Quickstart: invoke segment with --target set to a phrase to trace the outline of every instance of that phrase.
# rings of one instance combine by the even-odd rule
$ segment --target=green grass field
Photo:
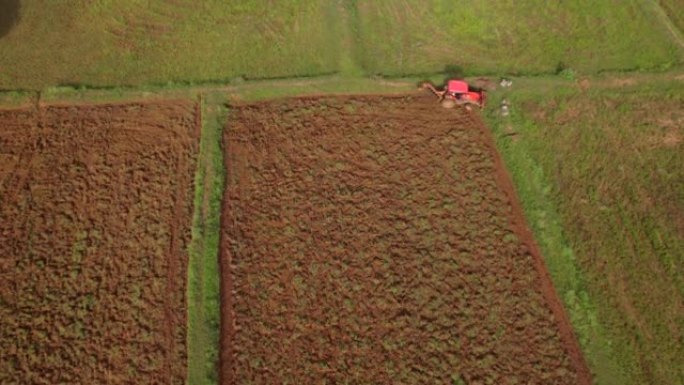
[[[599,80],[583,92],[573,81],[521,81],[520,91],[499,92],[491,101],[495,105],[504,96],[512,103],[513,112],[509,118],[500,117],[496,108],[489,109],[488,119],[499,137],[498,144],[514,177],[529,220],[541,245],[558,291],[565,301],[589,362],[597,377],[597,384],[684,384],[684,349],[681,342],[684,319],[684,221],[684,171],[684,82],[671,78],[665,79],[631,79]]]
[[[24,0],[22,4],[20,20],[12,30],[0,40],[0,89],[36,89],[58,85],[113,86],[176,82],[239,81],[243,78],[264,78],[306,76],[337,72],[339,60],[337,39],[339,27],[335,15],[336,3],[324,0],[310,0],[275,2],[206,0],[199,2],[190,0],[160,1],[134,0],[84,0],[54,1]]]
[[[575,0],[559,2],[537,1],[500,1],[470,2],[431,0],[361,0],[359,4],[359,25],[362,44],[362,67],[368,72],[395,76],[443,71],[446,66],[458,67],[469,75],[514,73],[523,74],[553,73],[566,68],[588,73],[605,70],[648,69],[667,67],[683,59],[679,48],[668,38],[666,29],[654,22],[653,10],[642,1],[592,0]]]
[[[468,74],[530,74],[551,73],[568,68],[587,74],[608,70],[665,69],[683,61],[682,48],[671,37],[667,27],[662,25],[651,0],[574,0],[555,2],[537,0],[521,2],[502,0],[475,2],[435,0],[299,0],[260,2],[251,0],[225,1],[74,0],[68,1],[23,0],[21,4],[20,19],[8,33],[0,38],[0,89],[40,89],[59,85],[109,87],[182,83],[238,83],[246,79],[313,76],[328,74],[404,76],[440,72],[447,68]],[[681,11],[674,0],[661,0],[662,6],[681,28]]]

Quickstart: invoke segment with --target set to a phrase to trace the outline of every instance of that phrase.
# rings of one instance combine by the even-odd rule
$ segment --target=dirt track
[[[185,299],[187,255],[192,205],[192,187],[199,131],[199,113],[194,103],[188,102],[81,106],[46,106],[32,109],[0,110],[0,254],[0,383],[45,384],[71,383],[94,384],[184,384],[186,360],[185,341],[186,318]]]
[[[303,98],[241,106],[233,110],[225,136],[227,178],[222,225],[222,384],[261,383],[449,383],[459,377],[468,384],[589,384],[590,378],[574,337],[520,211],[489,134],[476,114],[441,110],[431,97],[392,97]]]

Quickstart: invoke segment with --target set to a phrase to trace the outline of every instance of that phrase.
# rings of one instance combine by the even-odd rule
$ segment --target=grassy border
[[[490,108],[484,117],[496,138],[496,145],[514,182],[517,195],[522,204],[528,222],[540,247],[555,288],[564,305],[580,343],[581,348],[594,377],[594,384],[599,385],[616,385],[639,384],[639,380],[630,375],[629,367],[637,364],[635,356],[623,351],[622,358],[631,358],[630,362],[619,361],[614,351],[613,344],[606,329],[599,321],[597,302],[590,294],[582,271],[576,261],[575,253],[565,235],[560,216],[551,197],[552,186],[541,165],[531,156],[530,143],[524,139],[518,140],[508,134],[513,129],[518,133],[537,129],[532,122],[514,110],[509,118],[500,118],[497,108]],[[490,99],[491,104],[497,106],[503,98],[502,93],[495,93]]]
[[[188,316],[187,347],[188,351],[187,375],[187,383],[193,385],[210,385],[218,383],[218,371],[220,308],[218,254],[219,246],[221,206],[224,181],[223,151],[221,144],[223,125],[227,111],[222,105],[200,101],[202,113],[202,131],[198,167],[195,177],[195,189],[192,239],[189,250],[187,306]]]

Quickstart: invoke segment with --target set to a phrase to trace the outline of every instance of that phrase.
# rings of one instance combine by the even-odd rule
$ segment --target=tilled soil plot
[[[477,114],[459,110],[444,110],[430,97],[388,97],[303,98],[235,107],[225,134],[228,177],[225,195],[222,242],[223,310],[221,375],[223,384],[400,384],[549,384],[588,384],[589,376],[573,334],[530,237],[489,134]]]
[[[194,102],[165,102],[157,103],[86,106],[51,106],[29,109],[0,111],[0,320],[0,384],[184,384],[186,360],[185,340],[186,328],[185,288],[187,259],[186,250],[191,225],[193,176],[198,148],[199,112]]]

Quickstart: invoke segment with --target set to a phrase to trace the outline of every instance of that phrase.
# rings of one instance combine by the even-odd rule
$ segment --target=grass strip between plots
[[[221,142],[222,129],[227,112],[224,106],[211,102],[203,102],[202,109],[203,114],[199,161],[195,181],[194,213],[188,272],[188,331],[187,335],[188,351],[188,385],[209,385],[218,383],[217,363],[218,359],[220,312],[220,300],[218,260],[221,203],[224,180],[223,156]]]

